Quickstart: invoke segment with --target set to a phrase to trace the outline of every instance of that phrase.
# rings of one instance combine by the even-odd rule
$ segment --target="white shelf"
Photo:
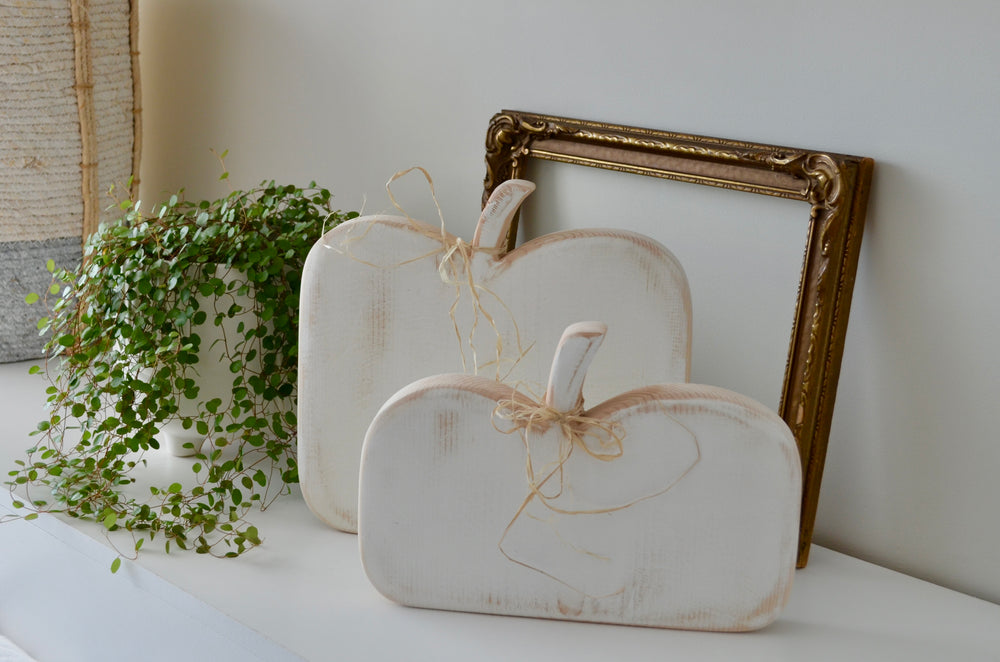
[[[99,526],[51,517],[0,525],[0,632],[39,660],[195,659],[228,660],[559,660],[590,661],[663,659],[803,661],[883,660],[975,662],[1000,659],[1000,607],[815,545],[808,568],[797,572],[789,605],[774,625],[753,634],[718,634],[610,626],[411,609],[388,602],[368,584],[360,564],[356,537],[329,529],[312,516],[296,492],[254,517],[266,544],[237,560],[218,560],[183,552],[166,555],[154,547],[113,575],[107,570],[114,556]],[[26,435],[41,417],[42,379],[26,375],[28,364],[0,365],[0,460],[5,471],[30,443]],[[186,477],[190,461],[158,455],[154,470]],[[0,513],[10,503],[0,494]]]

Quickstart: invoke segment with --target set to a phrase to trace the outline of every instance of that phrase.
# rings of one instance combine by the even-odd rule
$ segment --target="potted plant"
[[[36,443],[8,476],[16,507],[27,510],[26,519],[45,511],[101,522],[109,531],[124,529],[133,533],[134,551],[161,535],[168,553],[172,546],[218,556],[237,556],[261,542],[257,529],[245,518],[253,507],[264,508],[299,479],[295,457],[298,301],[301,269],[307,253],[325,229],[357,215],[332,209],[330,192],[311,183],[307,188],[265,182],[252,190],[236,191],[219,200],[186,201],[180,191],[147,217],[133,201],[121,202],[122,220],[103,227],[88,240],[80,268],[60,271],[49,261],[54,283],[45,297],[28,296],[46,303],[50,313],[38,323],[42,332],[50,333],[45,364],[30,369],[48,378],[48,416],[38,424]],[[146,465],[145,453],[158,448],[164,439],[173,441],[173,453],[193,455],[192,475],[136,493],[137,472]]]

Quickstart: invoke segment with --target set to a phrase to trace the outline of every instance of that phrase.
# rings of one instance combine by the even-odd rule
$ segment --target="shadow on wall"
[[[976,522],[987,516],[985,504],[963,497],[963,485],[990,481],[981,462],[955,453],[969,451],[964,439],[954,439],[956,419],[973,426],[984,417],[968,399],[970,381],[988,380],[989,362],[998,363],[995,356],[972,365],[969,352],[976,338],[962,339],[969,332],[955,296],[956,268],[936,259],[951,241],[949,221],[957,211],[940,207],[941,197],[930,196],[936,182],[915,181],[915,171],[879,160],[867,220],[817,521],[816,542],[974,594],[982,594],[977,582],[958,587],[949,576],[961,572],[967,556],[986,558],[993,552],[986,549],[974,550]],[[950,543],[954,547],[946,564],[933,548]],[[996,435],[995,430],[982,430],[982,440]],[[935,541],[927,541],[927,531],[935,531]],[[900,555],[917,561],[899,563]]]
[[[316,26],[304,25],[278,3],[233,0],[141,2],[140,49],[142,53],[146,159],[143,164],[144,196],[153,199],[184,186],[192,197],[217,197],[235,188],[247,188],[266,178],[306,182],[314,179],[327,186],[322,173],[308,172],[310,159],[305,154],[346,152],[336,143],[337,135],[316,124],[317,108],[332,108],[343,101],[343,90],[354,82],[338,80],[349,73],[347,67],[327,66],[323,81],[310,78],[316,63],[330,58],[330,45],[317,34],[301,32]],[[222,168],[210,151],[230,150],[226,163],[233,179],[224,183],[217,181]]]
[[[205,3],[183,1],[170,3],[144,2],[140,4],[140,61],[143,79],[144,147],[148,156],[142,165],[143,196],[151,201],[185,185],[192,196],[209,197],[210,191],[194,190],[194,183],[211,181],[218,178],[218,165],[207,150],[219,145],[224,121],[220,100],[225,95],[224,74],[225,42],[218,36],[226,21],[225,2]],[[198,158],[190,158],[189,146],[198,146]]]
[[[266,0],[140,0],[140,34],[145,97],[144,196],[151,200],[184,185],[190,196],[215,197],[234,187],[246,188],[265,178],[305,183],[313,179],[332,190],[342,208],[393,212],[383,187],[394,171],[415,165],[425,166],[434,176],[450,230],[469,238],[477,219],[483,174],[483,143],[488,120],[501,106],[499,87],[466,62],[482,41],[478,33],[458,34],[448,31],[445,8],[403,5],[383,7],[372,3],[326,3],[315,0],[287,5]],[[412,184],[400,181],[398,198],[415,218],[436,222],[437,213],[424,185],[415,177]],[[227,184],[218,183],[219,167],[209,148],[230,151],[226,163],[233,177]],[[440,15],[446,36],[415,27]],[[458,181],[462,186],[441,185]]]

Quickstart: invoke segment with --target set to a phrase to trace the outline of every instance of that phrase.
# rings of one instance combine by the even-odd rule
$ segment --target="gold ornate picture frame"
[[[797,567],[806,566],[813,532],[855,277],[857,268],[874,163],[872,159],[825,152],[690,135],[516,111],[503,110],[491,119],[486,138],[486,175],[484,181],[483,205],[500,182],[523,176],[529,158],[594,167],[807,202],[811,210],[797,302],[778,413],[790,427],[798,443],[803,467],[803,487]],[[517,231],[516,218],[507,241],[513,249]]]

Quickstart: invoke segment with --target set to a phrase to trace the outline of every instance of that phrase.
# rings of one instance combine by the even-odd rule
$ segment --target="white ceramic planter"
[[[198,364],[189,367],[189,374],[199,387],[199,395],[195,400],[181,399],[177,418],[171,420],[161,427],[159,436],[162,447],[175,456],[190,456],[198,453],[208,437],[198,433],[195,426],[185,429],[181,420],[198,416],[197,403],[217,398],[222,399],[224,409],[231,404],[234,375],[230,369],[231,359],[227,354],[227,341],[232,346],[242,334],[237,333],[239,324],[242,320],[248,329],[260,323],[252,312],[252,299],[248,296],[238,296],[234,290],[220,297],[197,295],[200,308],[208,314],[204,324],[196,325],[191,330],[201,338]],[[213,275],[222,279],[228,285],[238,278],[238,273],[222,265],[217,265]],[[225,317],[219,326],[215,326],[216,311],[224,312],[233,304],[239,305],[245,312],[231,318]],[[248,363],[247,367],[251,370],[259,369],[259,359]]]

